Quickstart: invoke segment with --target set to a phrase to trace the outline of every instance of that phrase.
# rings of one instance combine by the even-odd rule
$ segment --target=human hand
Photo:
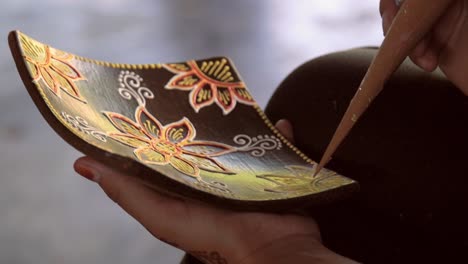
[[[465,71],[468,67],[468,0],[453,0],[453,2],[432,29],[423,39],[412,52],[410,56],[413,62],[426,71],[432,71],[439,67],[445,74],[450,81],[451,81],[468,96],[468,78]],[[394,0],[380,0],[380,10],[384,34],[387,32],[399,8]],[[430,0],[434,2],[439,0]]]
[[[351,261],[332,252],[322,245],[318,226],[313,218],[290,214],[272,214],[252,212],[236,212],[214,207],[207,204],[170,197],[160,194],[146,186],[133,177],[123,174],[87,157],[76,160],[75,169],[78,173],[91,180],[97,182],[107,195],[140,223],[152,234],[157,238],[167,243],[186,251],[204,263],[240,263],[244,264],[257,263],[347,263]],[[292,128],[289,122],[281,119],[277,124],[277,128],[292,141]]]

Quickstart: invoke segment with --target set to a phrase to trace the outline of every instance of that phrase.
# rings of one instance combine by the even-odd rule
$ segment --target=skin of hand
[[[77,160],[74,166],[76,171],[84,177],[97,183],[110,198],[144,226],[155,237],[169,244],[188,252],[205,263],[237,263],[241,264],[264,263],[355,263],[350,260],[334,253],[322,245],[319,228],[313,218],[291,214],[272,214],[253,212],[239,212],[226,210],[197,202],[170,197],[156,192],[134,178],[114,170],[88,157],[84,157]],[[292,141],[292,126],[287,120],[280,120],[277,124],[277,128],[288,138]]]
[[[438,67],[444,72],[448,79],[464,92],[468,96],[468,79],[466,76],[466,70],[468,66],[468,0],[453,0],[450,6],[430,31],[416,47],[412,52],[410,56],[413,62],[423,69],[430,72],[434,70]],[[385,36],[399,8],[394,0],[380,0],[380,11],[382,18],[383,31]],[[430,0],[434,2],[439,0]]]

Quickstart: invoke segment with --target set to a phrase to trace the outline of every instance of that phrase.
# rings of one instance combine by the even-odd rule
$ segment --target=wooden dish
[[[134,65],[118,64],[92,60],[61,51],[36,41],[20,32],[10,32],[9,43],[20,75],[35,104],[49,124],[64,140],[83,153],[116,169],[139,178],[146,184],[159,192],[202,201],[233,209],[272,211],[284,211],[306,206],[323,204],[346,196],[358,189],[357,182],[325,169],[313,178],[315,163],[298,150],[277,131],[253,99],[231,61],[223,57],[174,63]]]

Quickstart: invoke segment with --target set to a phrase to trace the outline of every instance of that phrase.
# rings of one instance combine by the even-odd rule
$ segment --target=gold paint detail
[[[214,145],[206,144],[208,141],[186,140],[192,133],[184,133],[183,129],[175,128],[169,132],[167,129],[171,124],[161,127],[159,132],[156,126],[150,120],[146,119],[141,124],[137,118],[137,128],[143,131],[141,136],[147,138],[143,141],[138,139],[133,139],[131,133],[123,134],[129,138],[129,144],[143,144],[144,147],[134,148],[135,157],[149,160],[148,164],[165,165],[169,165],[181,172],[194,178],[185,183],[190,184],[195,183],[198,188],[207,190],[224,195],[231,195],[231,192],[226,184],[215,181],[206,181],[200,177],[199,170],[205,170],[211,172],[219,172],[225,174],[233,173],[227,170],[220,172],[221,164],[213,158],[222,155],[239,151],[239,148],[228,146],[233,149],[212,150],[216,148],[223,148],[223,144],[216,142],[208,142]],[[274,134],[280,145],[282,143],[290,148],[301,158],[310,164],[316,164],[301,152],[279,133],[258,105],[256,105],[253,99],[243,85],[230,90],[232,92],[239,88],[235,95],[253,101],[254,108],[263,121]],[[77,128],[65,118],[64,113],[58,113],[48,98],[49,94],[44,92],[44,87],[35,82],[35,85],[46,104],[59,121],[72,132],[79,137],[83,138],[81,133],[87,133]],[[114,68],[146,70],[160,68],[164,66],[160,64],[143,64],[139,65],[121,64],[116,64],[88,59],[77,56],[73,58],[81,61]],[[297,189],[295,184],[290,188],[284,188],[280,186],[281,180],[264,174],[256,176],[279,186],[269,188],[269,191],[280,192],[293,192]],[[227,73],[223,73],[225,65],[221,67],[221,60],[219,63],[213,62],[206,70],[206,74],[211,74],[220,76],[221,80],[234,80]],[[210,98],[214,98],[216,94],[214,88],[210,86],[196,97],[203,102]],[[272,173],[270,176],[278,176],[286,182],[291,181],[289,177],[280,177],[289,175]],[[223,91],[222,103],[227,104],[228,93]],[[135,128],[127,124],[121,123],[123,128],[130,131]],[[31,55],[36,57],[40,50],[32,49]],[[193,143],[200,144],[196,150],[190,149]],[[186,84],[196,84],[195,79],[185,79],[191,81]],[[156,133],[161,133],[158,140],[153,140]],[[180,155],[181,151],[185,151],[184,154],[190,157]],[[172,142],[167,139],[169,137],[176,142]],[[197,164],[197,160],[202,160],[206,160]],[[184,146],[177,149],[177,144]],[[192,134],[195,136],[195,128]],[[272,182],[273,178],[276,182]]]
[[[92,59],[76,55],[74,55],[75,59],[88,63],[96,64],[96,65],[119,69],[126,69],[131,70],[136,68],[141,69],[147,70],[152,69],[161,69],[162,65],[158,63],[156,64],[121,64],[113,63],[105,61]]]
[[[345,177],[341,176],[334,172],[323,168],[317,176],[313,176],[315,171],[313,167],[308,167],[295,165],[285,166],[285,170],[281,170],[274,173],[261,175],[257,175],[257,178],[263,179],[275,185],[264,190],[267,191],[278,193],[301,194],[305,192],[308,193],[316,193],[336,188],[353,183],[354,181]]]
[[[143,106],[140,105],[135,111],[136,123],[126,117],[116,113],[106,112],[104,114],[120,133],[110,132],[108,136],[116,141],[128,146],[134,148],[135,157],[143,163],[157,165],[164,165],[169,164],[175,169],[187,175],[197,179],[200,179],[200,170],[204,170],[224,174],[234,174],[220,163],[213,159],[213,157],[235,152],[235,148],[221,143],[209,141],[195,141],[196,131],[192,123],[186,117],[178,121],[164,126]],[[204,151],[199,151],[199,147],[204,147],[214,150],[210,152]],[[140,130],[136,133],[134,129]],[[131,131],[126,129],[131,127]]]
[[[180,84],[186,86],[190,86],[194,84],[199,81],[199,80],[195,78],[192,76],[186,76],[188,77],[184,77],[184,79],[180,81]]]
[[[252,106],[256,104],[245,85],[241,80],[236,80],[234,76],[239,76],[229,61],[225,58],[219,59],[210,59],[202,61],[188,61],[187,63],[163,64],[163,67],[174,75],[165,86],[166,89],[176,89],[186,91],[190,91],[189,97],[189,101],[192,107],[196,112],[205,107],[216,103],[222,109],[224,116],[233,111],[238,103]]]
[[[235,197],[234,193],[230,190],[228,185],[224,183],[216,181],[206,181],[201,179],[199,180],[198,180],[194,183],[198,188],[219,194],[223,196]]]
[[[59,50],[50,47],[34,40],[21,33],[18,33],[18,38],[26,65],[30,73],[34,83],[39,83],[40,80],[53,94],[60,98],[61,98],[62,91],[80,102],[86,103],[79,90],[75,82],[86,79],[76,67],[72,63],[74,56]]]

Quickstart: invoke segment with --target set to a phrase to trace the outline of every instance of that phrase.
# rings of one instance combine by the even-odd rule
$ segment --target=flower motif
[[[191,90],[189,97],[190,104],[197,113],[202,108],[215,102],[223,111],[225,115],[231,112],[235,107],[237,102],[249,105],[255,105],[255,102],[242,81],[240,81],[236,73],[226,58],[214,59],[199,62],[193,61],[188,61],[187,63],[171,64],[165,64],[162,66],[171,72],[176,74],[168,83],[165,87],[168,89]]]
[[[141,105],[136,110],[135,115],[136,123],[126,117],[117,113],[109,112],[103,112],[107,117],[120,132],[112,133],[107,134],[109,137],[125,145],[135,148],[134,155],[141,161],[148,164],[163,165],[169,164],[177,170],[185,174],[195,178],[199,178],[201,170],[221,173],[232,174],[231,172],[213,158],[219,156],[235,151],[235,148],[221,143],[208,141],[195,141],[196,132],[191,122],[186,118],[164,126]]]
[[[81,96],[75,82],[76,81],[85,79],[81,74],[70,62],[73,57],[72,55],[49,47],[49,46],[42,44],[21,34],[20,36],[23,53],[23,56],[30,71],[34,82],[36,82],[42,79],[48,88],[57,96],[61,98],[60,90],[62,90],[74,98],[82,102],[86,102]]]
[[[307,167],[295,165],[285,166],[285,167],[288,172],[287,174],[282,173],[274,174],[257,175],[257,177],[268,181],[275,184],[276,186],[272,188],[266,188],[265,191],[281,193],[309,193],[311,192],[316,193],[346,185],[353,183],[354,181],[345,177],[341,176],[334,172],[324,169],[322,169],[318,175],[314,177],[315,170],[311,167]]]

